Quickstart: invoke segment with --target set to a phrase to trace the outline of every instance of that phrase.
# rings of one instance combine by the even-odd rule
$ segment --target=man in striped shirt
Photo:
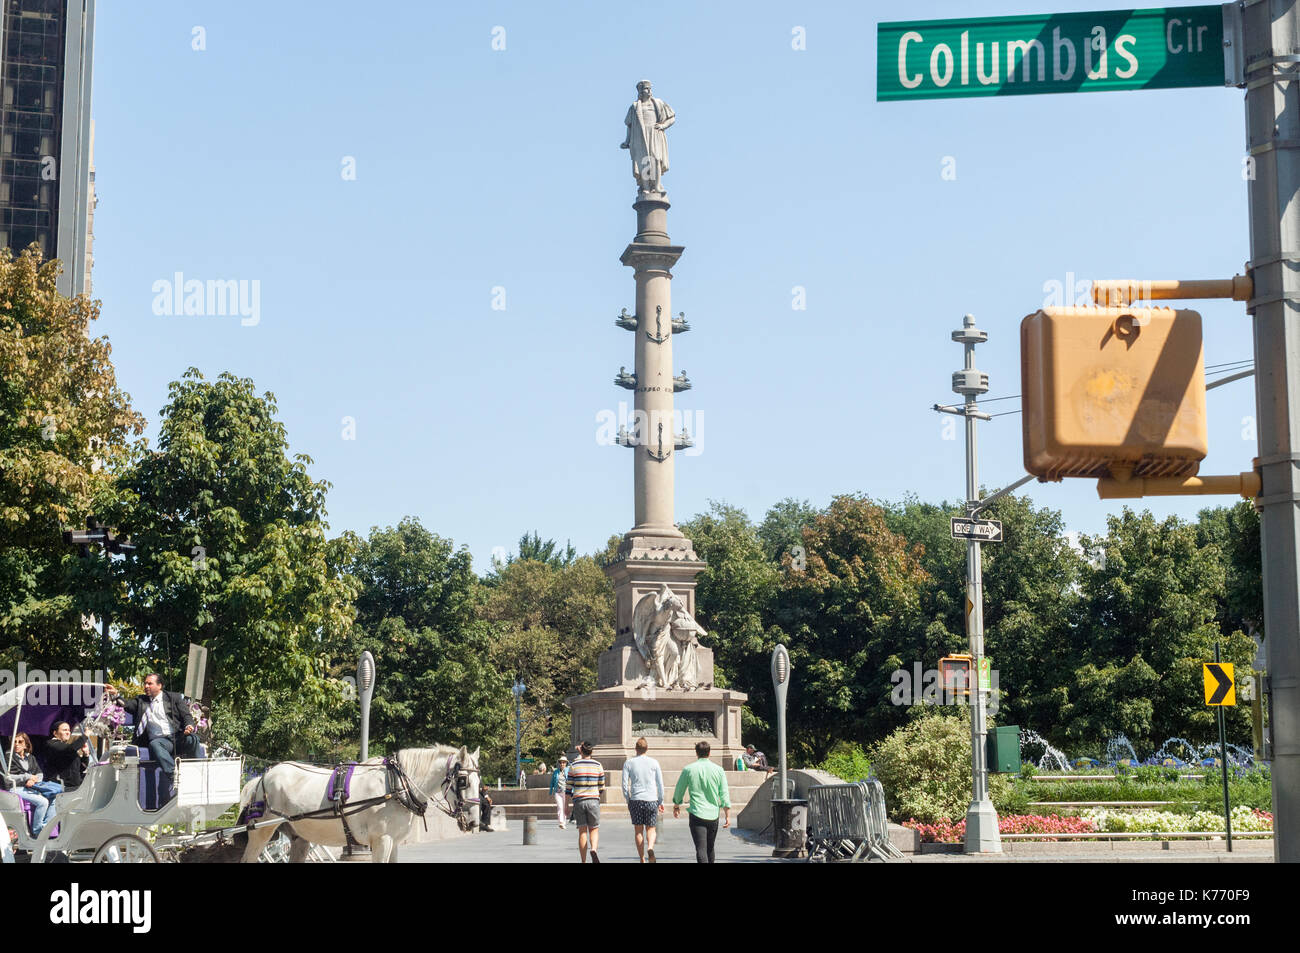
[[[593,748],[589,742],[583,741],[578,748],[580,757],[569,767],[566,788],[567,796],[573,800],[570,818],[578,826],[580,860],[585,864],[589,840],[592,863],[599,863],[597,852],[600,811],[600,798],[604,788],[604,769],[600,762],[591,758]]]

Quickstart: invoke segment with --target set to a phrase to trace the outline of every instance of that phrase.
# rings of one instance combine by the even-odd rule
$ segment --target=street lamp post
[[[134,552],[136,547],[122,538],[116,536],[98,520],[92,516],[87,519],[87,529],[62,531],[62,539],[66,544],[79,546],[81,557],[88,558],[91,543],[100,545],[105,556],[106,566],[111,568],[112,554],[128,554]],[[109,614],[105,607],[101,620],[101,665],[107,678],[110,643]]]
[[[771,661],[771,672],[777,707],[779,772],[772,802],[774,841],[773,856],[789,858],[806,856],[807,800],[791,798],[787,780],[786,710],[790,671],[789,653],[782,643],[774,650]]]
[[[364,762],[368,757],[370,710],[373,694],[375,675],[375,661],[372,654],[367,650],[361,654],[357,669],[357,679],[360,701],[360,721],[361,731],[359,760]]]
[[[526,686],[521,677],[517,675],[511,690],[515,701],[515,724],[516,732],[515,755],[515,772],[514,778],[517,783],[521,770],[521,745],[522,735],[521,702],[522,695],[526,690]]]

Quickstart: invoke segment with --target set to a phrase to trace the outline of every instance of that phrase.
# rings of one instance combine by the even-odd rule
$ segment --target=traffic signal
[[[957,695],[969,696],[972,676],[973,658],[970,654],[955,654],[940,659],[939,666],[940,682],[945,700],[953,698]]]
[[[549,713],[546,718],[545,734],[548,736],[553,733],[553,718]]]
[[[1195,475],[1208,450],[1201,316],[1196,311],[1164,308],[1104,307],[1046,307],[1026,317],[1021,323],[1021,350],[1024,462],[1028,473],[1050,480],[1072,477],[1115,478],[1123,482],[1135,477],[1189,477]]]

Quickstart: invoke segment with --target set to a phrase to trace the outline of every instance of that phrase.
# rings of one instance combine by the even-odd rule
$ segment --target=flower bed
[[[1224,819],[1222,813],[1203,811],[1187,814],[1153,810],[1139,810],[1131,811],[1093,808],[1080,811],[1080,817],[1092,821],[1098,831],[1113,833],[1137,833],[1220,832],[1224,831]],[[1239,805],[1231,810],[1233,832],[1261,832],[1273,830],[1273,818],[1271,813]]]
[[[1050,834],[1061,834],[1092,833],[1097,829],[1092,821],[1078,817],[1050,815],[1008,815],[999,817],[999,831],[1003,834],[1043,834],[1045,840],[1054,840]],[[920,832],[922,842],[936,842],[943,843],[964,841],[965,832],[965,819],[958,822],[942,820],[935,824],[922,824],[910,819],[902,825]]]
[[[1041,834],[1044,841],[1054,841],[1053,834],[1222,832],[1224,825],[1222,814],[1206,811],[1186,814],[1154,810],[1123,810],[1095,808],[1082,810],[1078,816],[1038,815],[1008,815],[999,818],[999,831],[1003,834]],[[965,835],[965,820],[954,822],[945,819],[933,824],[923,824],[913,820],[906,821],[903,826],[918,831],[923,843],[961,843]],[[1239,805],[1231,811],[1233,832],[1267,832],[1273,830],[1273,818],[1270,813]]]

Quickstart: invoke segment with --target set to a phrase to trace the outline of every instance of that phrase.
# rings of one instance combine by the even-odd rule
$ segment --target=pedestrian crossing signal
[[[969,696],[972,675],[973,657],[968,654],[957,654],[942,658],[939,662],[940,681],[945,698],[951,698],[957,695]]]

